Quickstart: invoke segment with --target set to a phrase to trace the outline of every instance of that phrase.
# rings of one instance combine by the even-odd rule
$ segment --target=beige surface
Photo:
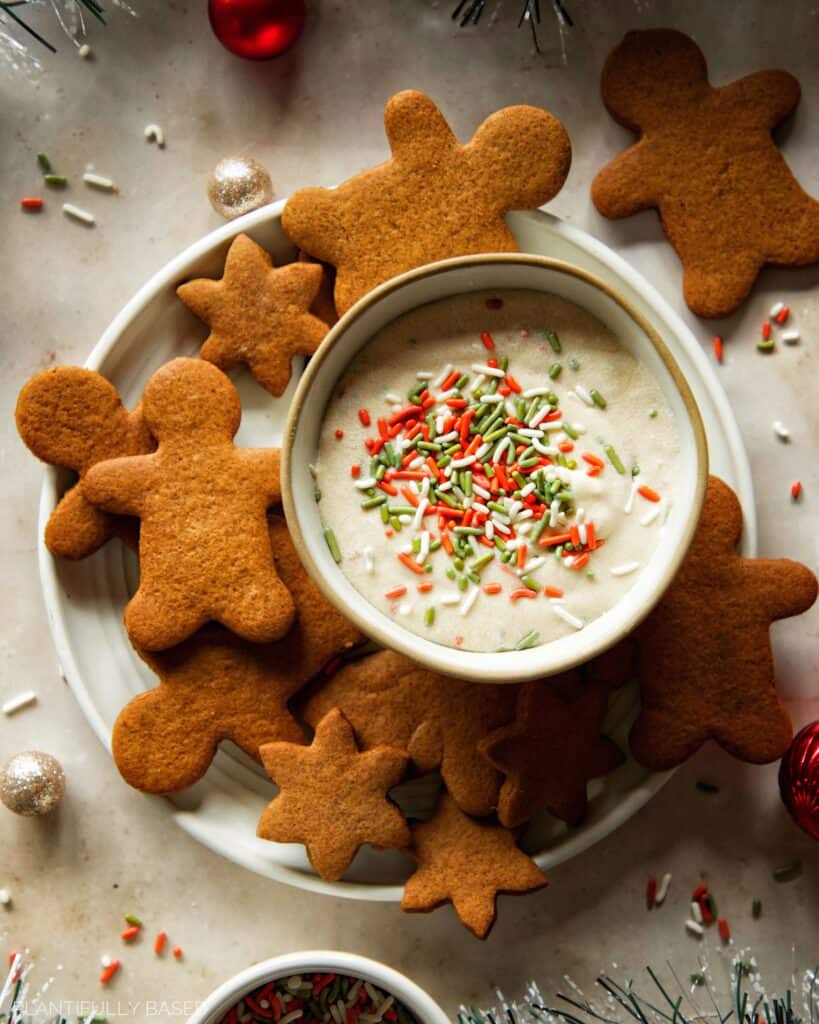
[[[28,821],[0,812],[0,885],[13,891],[13,909],[0,908],[0,954],[27,945],[38,958],[35,986],[64,965],[48,994],[67,999],[103,996],[97,981],[99,955],[120,952],[121,913],[132,911],[185,947],[185,960],[156,963],[147,940],[124,952],[124,967],[109,994],[109,1014],[161,1020],[180,1019],[173,1009],[151,1008],[146,1000],[195,1000],[249,962],[291,949],[336,946],[382,958],[416,977],[451,1011],[461,1000],[487,1003],[496,984],[513,994],[531,977],[556,984],[566,971],[584,984],[614,960],[630,974],[671,957],[684,975],[694,967],[699,945],[683,932],[688,892],[705,872],[740,945],[752,944],[774,988],[785,987],[795,945],[797,966],[818,959],[819,847],[792,827],[778,803],[775,768],[744,768],[715,750],[702,752],[629,824],[581,858],[552,872],[550,889],[529,897],[504,899],[498,925],[485,946],[474,941],[445,909],[430,917],[402,917],[395,907],[338,902],[262,880],[212,855],[175,827],[165,804],[127,790],[58,675],[37,582],[34,527],[41,471],[15,437],[12,414],[16,393],[29,374],[53,362],[81,361],[115,312],[167,258],[220,222],[205,200],[204,179],[219,157],[237,150],[255,155],[269,168],[278,197],[306,184],[329,184],[388,154],[380,123],[383,101],[400,87],[428,89],[464,138],[487,113],[507,103],[542,103],[566,122],[576,152],[567,185],[550,208],[619,248],[686,317],[709,352],[715,325],[699,323],[681,305],[679,265],[651,212],[617,225],[603,222],[587,196],[593,173],[630,138],[603,113],[595,81],[603,56],[627,28],[669,23],[696,34],[719,81],[780,61],[801,79],[805,100],[783,136],[785,153],[805,186],[819,196],[819,76],[814,47],[819,21],[815,5],[743,4],[728,18],[720,5],[566,2],[578,19],[564,68],[553,45],[545,58],[534,56],[526,34],[513,29],[517,3],[491,28],[492,0],[478,32],[459,33],[448,19],[450,3],[406,2],[351,4],[314,2],[306,36],[292,53],[277,63],[251,65],[222,52],[208,29],[203,4],[135,2],[143,15],[137,22],[115,11],[108,30],[93,32],[94,62],[81,62],[66,43],[34,81],[0,72],[4,103],[0,134],[0,179],[4,185],[2,311],[1,450],[8,497],[2,507],[4,617],[0,641],[0,700],[31,686],[41,697],[40,705],[0,722],[0,757],[34,746],[59,755],[68,773],[68,798],[53,821]],[[757,492],[762,553],[794,556],[816,565],[819,476],[815,458],[819,268],[766,272],[748,305],[717,328],[726,337],[727,363],[719,372],[748,445]],[[775,627],[781,684],[799,723],[819,716],[816,608],[806,618]],[[15,204],[38,185],[35,152],[45,150],[74,183],[65,198],[96,211],[99,225],[89,230],[63,219],[54,194],[42,216],[24,216]],[[804,341],[765,359],[752,346],[766,311],[780,297],[791,304]],[[642,905],[646,875],[674,871],[671,896],[663,909],[648,916]],[[76,184],[87,161],[120,184],[121,195],[109,197]],[[798,855],[806,862],[801,882],[774,886],[769,869]],[[159,121],[168,139],[164,152],[144,142],[143,126]],[[788,447],[772,438],[771,420],[782,418],[794,436]],[[708,798],[693,789],[700,776],[720,781],[722,793]],[[786,490],[796,475],[804,480],[804,501],[791,507]],[[751,922],[748,904],[757,895],[766,902],[763,922]],[[541,33],[547,47],[555,41],[549,13]]]

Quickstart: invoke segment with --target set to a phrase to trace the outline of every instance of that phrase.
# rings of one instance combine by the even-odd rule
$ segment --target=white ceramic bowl
[[[300,382],[290,410],[283,443],[282,482],[285,511],[291,534],[304,564],[329,601],[374,640],[444,674],[485,682],[513,682],[560,673],[593,657],[630,633],[656,604],[672,580],[688,548],[698,521],[706,485],[708,462],[704,428],[692,392],[666,345],[650,324],[609,285],[580,268],[543,257],[524,254],[492,254],[445,260],[396,277],[364,297],[339,320],[312,358]],[[313,500],[314,482],[308,466],[317,461],[321,423],[333,389],[351,361],[378,330],[402,314],[427,303],[462,293],[498,289],[528,289],[556,294],[588,310],[616,334],[621,344],[653,373],[673,413],[679,440],[679,494],[687,498],[673,503],[665,527],[664,538],[634,584],[611,609],[574,634],[522,651],[477,652],[441,645],[411,632],[373,605],[357,591],[333,559],[324,540],[320,506]]]
[[[442,1008],[419,986],[401,973],[377,961],[354,954],[332,951],[303,951],[284,955],[261,962],[239,973],[215,990],[190,1017],[188,1024],[219,1024],[224,1014],[243,996],[272,980],[306,972],[332,972],[366,980],[393,996],[414,1014],[419,1024],[452,1024]]]

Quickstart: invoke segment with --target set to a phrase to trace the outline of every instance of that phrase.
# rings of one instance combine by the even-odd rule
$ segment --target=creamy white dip
[[[432,303],[403,315],[379,331],[349,366],[326,409],[315,471],[320,512],[344,573],[364,597],[407,629],[442,644],[477,651],[497,651],[548,642],[579,629],[607,611],[630,589],[662,540],[667,511],[676,497],[678,438],[672,414],[653,375],[618,343],[617,338],[589,312],[555,295],[523,290],[465,294]]]

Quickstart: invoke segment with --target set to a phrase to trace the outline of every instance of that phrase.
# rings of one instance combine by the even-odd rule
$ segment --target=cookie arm
[[[599,213],[610,219],[620,219],[657,205],[653,179],[647,164],[648,142],[641,140],[614,159],[599,172],[592,183],[591,197]]]
[[[145,497],[151,487],[153,475],[154,455],[126,457],[104,461],[93,466],[83,479],[82,488],[84,496],[94,505],[107,511],[119,514],[142,515],[145,507]]]
[[[258,477],[259,483],[267,508],[278,503],[281,498],[280,463],[280,449],[244,449],[244,456]]]
[[[737,120],[751,121],[752,126],[762,127],[769,130],[793,112],[800,100],[801,92],[798,80],[786,71],[778,70],[764,70],[740,79],[720,89],[719,94],[721,103],[729,105],[727,110],[736,109]]]

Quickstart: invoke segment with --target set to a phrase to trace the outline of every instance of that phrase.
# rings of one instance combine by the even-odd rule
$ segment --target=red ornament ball
[[[302,32],[305,20],[306,9],[304,0],[209,0],[208,10],[212,28],[219,41],[233,54],[251,60],[266,60],[283,54],[290,49]]]
[[[815,721],[802,729],[794,738],[780,765],[779,774],[779,786],[782,799],[789,812],[799,826],[819,842],[819,721]]]

